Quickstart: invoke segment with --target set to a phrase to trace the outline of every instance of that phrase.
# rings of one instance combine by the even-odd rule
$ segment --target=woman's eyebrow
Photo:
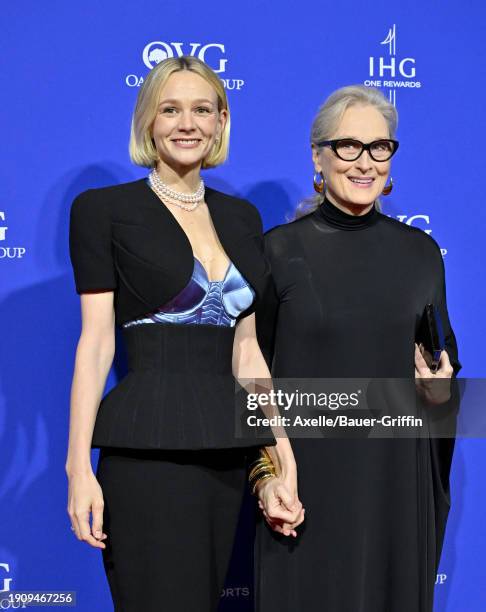
[[[158,103],[160,107],[163,104],[171,103],[174,104],[180,103],[180,100],[174,99],[165,99]],[[193,101],[194,104],[201,103],[208,103],[214,106],[214,102],[208,99],[202,98],[201,99],[197,99]]]
[[[361,141],[361,139],[355,136],[343,135],[345,136],[340,136],[335,138],[335,140],[356,140],[360,142],[364,142],[365,141]],[[391,139],[387,136],[381,136],[379,137],[375,137],[371,139],[373,140],[369,140],[369,142],[373,142],[383,140],[387,140]]]

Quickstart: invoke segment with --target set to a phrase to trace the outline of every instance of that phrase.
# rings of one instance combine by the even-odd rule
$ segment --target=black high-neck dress
[[[434,584],[450,502],[449,477],[454,439],[352,437],[291,440],[298,467],[299,495],[306,509],[306,519],[296,540],[272,532],[260,516],[257,520],[255,597],[257,612],[432,612]],[[456,374],[460,368],[456,343],[447,314],[443,260],[436,242],[425,233],[390,218],[373,208],[363,216],[350,216],[326,200],[313,213],[294,222],[274,228],[266,234],[266,249],[272,268],[273,282],[257,315],[258,336],[274,377],[319,378],[414,378],[414,343],[417,326],[425,305],[431,302],[439,307],[445,330],[446,348]]]

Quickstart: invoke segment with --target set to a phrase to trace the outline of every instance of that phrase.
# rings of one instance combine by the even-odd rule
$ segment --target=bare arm
[[[258,488],[259,504],[268,523],[274,530],[287,536],[297,537],[296,527],[304,521],[304,510],[298,497],[297,486],[297,474],[296,463],[290,443],[284,429],[280,427],[272,427],[276,438],[276,445],[266,448],[278,470],[278,477],[265,480]],[[255,315],[253,314],[239,321],[236,329],[233,353],[233,374],[243,387],[247,387],[249,380],[258,379],[268,393],[272,388],[271,375],[258,343],[255,326]],[[262,407],[264,413],[270,417],[279,412],[276,406]]]
[[[81,294],[82,331],[77,346],[71,392],[71,405],[68,452],[65,468],[67,473],[84,472],[91,470],[90,455],[91,441],[96,415],[105,385],[107,376],[113,361],[115,344],[114,333],[113,291],[101,293]]]
[[[253,314],[239,321],[236,329],[233,353],[233,374],[237,380],[244,382],[249,379],[265,379],[271,386],[271,375],[265,360],[260,349],[256,335],[255,320],[255,315]],[[266,447],[275,464],[279,467],[280,473],[283,478],[296,472],[296,465],[290,443],[283,428],[273,428],[277,441],[276,446]],[[276,413],[274,409],[272,415]]]
[[[107,376],[113,361],[115,344],[114,325],[113,291],[98,293],[86,293],[81,295],[82,330],[77,347],[72,385],[68,450],[65,467],[69,482],[68,512],[78,538],[86,541],[96,547],[103,548],[106,546],[93,537],[96,531],[101,537],[103,504],[102,492],[92,470],[90,455],[93,430],[97,412],[104,389]],[[93,512],[93,536],[89,525],[89,512]]]

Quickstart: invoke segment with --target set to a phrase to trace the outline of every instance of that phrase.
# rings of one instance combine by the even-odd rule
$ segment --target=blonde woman
[[[215,610],[225,577],[246,478],[245,462],[248,451],[266,443],[282,470],[281,477],[265,484],[266,509],[275,519],[296,527],[303,513],[297,497],[295,464],[288,440],[234,437],[234,378],[268,377],[268,371],[256,341],[254,311],[268,277],[268,265],[264,257],[261,219],[257,210],[248,202],[205,187],[199,171],[221,164],[227,156],[230,124],[228,105],[222,82],[205,64],[192,57],[166,59],[150,72],[139,93],[132,122],[130,154],[134,163],[151,169],[148,177],[119,185],[85,191],[76,198],[71,208],[70,249],[77,291],[81,296],[82,330],[77,349],[72,389],[69,447],[66,468],[69,480],[68,511],[76,537],[101,550],[115,609],[127,612]],[[127,375],[100,401],[115,349],[114,326],[120,326],[125,341],[129,367]],[[90,463],[90,448],[101,448],[95,476]]]

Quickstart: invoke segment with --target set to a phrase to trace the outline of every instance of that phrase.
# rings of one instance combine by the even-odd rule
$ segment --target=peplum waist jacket
[[[128,359],[128,373],[103,397],[98,410],[92,440],[92,448],[107,446],[151,449],[199,449],[259,446],[276,443],[271,433],[265,436],[242,425],[245,411],[232,374],[232,356],[235,327],[206,324],[157,323],[127,326],[123,325],[152,313],[175,297],[189,284],[194,268],[194,256],[189,239],[177,220],[142,178],[128,183],[84,191],[73,200],[70,213],[69,248],[77,293],[114,291],[115,324],[120,327],[125,341]],[[264,255],[262,222],[258,211],[251,203],[206,187],[206,201],[215,230],[225,252],[253,290],[255,296],[251,305],[237,316],[237,321],[253,313],[261,300],[270,276],[270,267]]]

